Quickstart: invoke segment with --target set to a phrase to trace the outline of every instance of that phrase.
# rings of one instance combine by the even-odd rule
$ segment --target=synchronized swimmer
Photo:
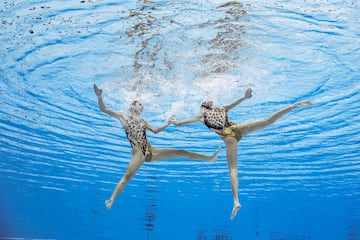
[[[218,134],[224,142],[226,146],[226,155],[230,174],[230,178],[234,203],[230,219],[234,219],[241,206],[238,197],[238,178],[237,151],[238,153],[237,144],[241,139],[241,138],[252,132],[265,127],[273,123],[281,117],[295,108],[300,107],[311,107],[311,101],[301,101],[287,107],[275,113],[267,119],[256,120],[242,124],[237,124],[228,120],[228,111],[236,106],[244,100],[252,97],[252,89],[248,89],[243,97],[228,105],[214,108],[213,106],[213,102],[203,102],[201,105],[202,114],[199,115],[187,120],[179,121],[171,120],[170,122],[177,126],[193,123],[199,121],[203,122],[208,128]]]
[[[212,162],[216,162],[218,153],[221,148],[214,152],[212,156],[208,156],[184,150],[180,150],[167,148],[153,148],[147,138],[146,131],[147,129],[156,134],[163,130],[170,125],[170,121],[165,125],[156,129],[139,116],[142,114],[143,108],[142,104],[137,101],[133,101],[130,105],[129,109],[130,115],[127,115],[123,113],[114,111],[106,107],[102,98],[102,89],[98,88],[94,83],[94,91],[98,98],[98,103],[101,111],[119,120],[123,127],[130,143],[132,147],[132,158],[125,173],[117,185],[110,198],[105,203],[106,207],[110,209],[114,201],[119,194],[144,162],[151,162],[159,160],[178,158],[185,158],[193,160],[204,160]]]
[[[140,116],[143,110],[142,104],[137,101],[132,102],[129,109],[130,115],[108,109],[104,104],[102,97],[102,90],[94,84],[94,91],[98,98],[99,107],[101,111],[119,120],[123,127],[132,147],[132,158],[124,175],[118,183],[109,200],[105,202],[107,208],[110,209],[115,199],[144,162],[152,162],[158,160],[177,158],[185,158],[195,160],[205,160],[215,162],[220,149],[214,152],[212,156],[208,156],[183,150],[178,150],[166,148],[158,148],[152,147],[147,139],[146,134],[147,129],[156,134],[163,130],[171,124],[181,126],[199,121],[204,123],[208,128],[218,134],[222,139],[226,146],[226,155],[230,174],[230,178],[234,203],[230,219],[234,219],[241,206],[238,197],[238,159],[237,155],[238,151],[237,146],[241,138],[252,132],[265,127],[271,124],[292,110],[298,107],[311,107],[311,102],[306,100],[298,102],[278,111],[268,118],[264,119],[251,121],[243,124],[237,124],[229,120],[228,115],[228,111],[238,105],[244,100],[252,97],[252,90],[248,89],[243,97],[228,105],[213,108],[213,102],[209,101],[201,104],[202,113],[190,119],[180,121],[170,118],[167,124],[159,128],[155,128],[150,125],[144,120]]]

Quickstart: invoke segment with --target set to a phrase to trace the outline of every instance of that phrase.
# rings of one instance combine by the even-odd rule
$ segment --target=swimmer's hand
[[[99,98],[102,94],[102,89],[98,88],[96,84],[94,84],[94,91],[95,93]]]
[[[250,88],[248,89],[247,90],[244,97],[246,99],[248,99],[252,97],[252,89]]]
[[[175,117],[173,114],[168,120],[169,125],[170,124],[174,124],[175,126],[176,120],[175,122]]]

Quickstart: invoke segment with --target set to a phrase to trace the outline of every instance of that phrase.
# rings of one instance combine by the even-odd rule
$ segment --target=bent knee
[[[185,155],[189,152],[188,151],[181,149],[183,150],[178,150],[178,154],[181,155]]]

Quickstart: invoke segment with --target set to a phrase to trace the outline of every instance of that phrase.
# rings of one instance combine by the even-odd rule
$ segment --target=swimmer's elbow
[[[103,113],[108,113],[109,111],[109,110],[105,105],[101,98],[99,98],[98,104],[99,102],[99,107],[100,111],[105,112]]]
[[[158,128],[155,128],[151,126],[146,127],[152,132],[152,133],[157,134],[162,131],[162,130],[166,128],[166,126]]]
[[[99,109],[101,110],[99,111],[105,112],[103,113],[109,114],[110,110],[104,106],[100,105]]]
[[[178,123],[180,122],[172,121],[171,123],[176,126],[182,126]]]
[[[174,122],[172,123],[176,126],[182,126],[186,124],[186,122]]]
[[[162,130],[160,129],[149,129],[152,133],[157,134]]]
[[[114,111],[104,106],[100,106],[100,110],[104,113],[110,115],[112,117],[116,118],[120,118],[121,116],[122,115],[118,114]]]

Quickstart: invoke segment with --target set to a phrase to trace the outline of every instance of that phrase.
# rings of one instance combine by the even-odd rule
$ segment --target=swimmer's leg
[[[229,171],[233,197],[234,203],[233,208],[230,219],[233,220],[236,216],[237,212],[241,207],[238,196],[238,170],[237,147],[238,143],[236,139],[232,137],[226,137],[223,139],[226,145],[226,153]]]
[[[177,158],[185,158],[193,160],[204,160],[212,162],[216,162],[218,154],[221,149],[222,148],[219,148],[210,156],[196,153],[184,150],[177,149],[161,148],[153,148],[153,155],[151,161],[163,160]]]
[[[139,168],[144,162],[144,157],[141,151],[137,149],[133,149],[133,156],[124,175],[118,183],[109,200],[105,201],[106,209],[110,209],[114,201],[118,195],[124,188],[126,185],[135,174],[136,172]]]
[[[266,119],[252,121],[244,124],[240,124],[236,126],[236,128],[239,132],[241,136],[244,136],[252,132],[270,125],[283,116],[292,110],[298,107],[310,107],[312,102],[308,101],[301,101],[282,109],[275,113],[270,117]]]

